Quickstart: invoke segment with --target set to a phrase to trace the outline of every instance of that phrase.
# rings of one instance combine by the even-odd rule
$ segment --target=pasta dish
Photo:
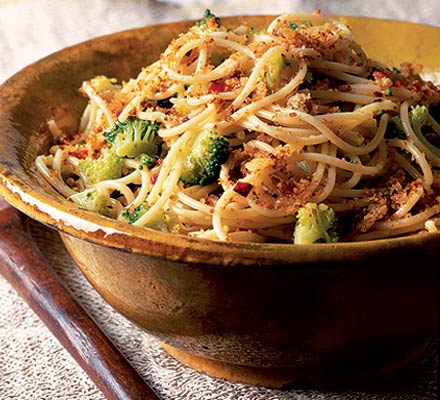
[[[143,68],[137,77],[121,82],[112,77],[96,76],[83,83],[79,92],[88,99],[75,137],[68,137],[53,118],[47,122],[47,128],[55,138],[48,154],[37,156],[37,170],[58,192],[84,209],[131,224],[189,236],[225,241],[308,243],[380,239],[424,231],[437,232],[440,228],[440,125],[436,120],[440,115],[440,86],[421,78],[422,66],[409,62],[391,67],[369,58],[344,22],[315,13],[303,15],[284,14],[276,18],[263,30],[244,24],[237,27],[227,27],[207,9],[203,19],[173,40],[156,62]]]

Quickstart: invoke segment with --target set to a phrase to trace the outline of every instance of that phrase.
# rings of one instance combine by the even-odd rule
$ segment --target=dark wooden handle
[[[27,223],[22,215],[0,198],[0,272],[10,283],[41,319],[105,395],[108,399],[147,400],[159,400],[156,395],[102,331],[77,302],[47,262],[28,232]]]

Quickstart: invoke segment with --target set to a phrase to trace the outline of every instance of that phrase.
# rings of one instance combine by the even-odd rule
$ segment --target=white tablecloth
[[[440,2],[433,0],[418,2],[406,0],[323,0],[239,0],[142,1],[138,0],[42,0],[0,1],[0,82],[24,66],[56,50],[95,36],[143,25],[175,20],[200,18],[205,8],[210,8],[216,15],[249,14],[277,14],[283,12],[309,12],[316,8],[327,14],[356,15],[405,20],[440,26]],[[57,271],[90,313],[98,321],[145,378],[157,391],[161,399],[174,400],[200,399],[283,400],[352,400],[357,399],[384,400],[437,399],[437,343],[432,343],[428,349],[407,371],[404,379],[391,379],[382,384],[344,391],[279,391],[226,382],[205,376],[180,365],[162,350],[155,339],[141,331],[111,309],[93,290],[82,276],[62,247],[56,233],[35,224],[34,231],[37,242]],[[102,394],[5,280],[0,277],[0,399],[34,400],[39,399],[94,400],[103,398]]]

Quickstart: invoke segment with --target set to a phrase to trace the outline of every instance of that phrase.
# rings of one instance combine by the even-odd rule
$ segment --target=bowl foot
[[[271,368],[244,366],[210,359],[183,351],[167,344],[161,343],[165,351],[179,362],[197,371],[213,377],[252,385],[278,389],[332,387],[364,382],[396,371],[406,366],[417,358],[427,348],[428,340],[401,354],[396,358],[374,367],[370,365],[366,370],[364,366],[343,368],[325,368],[321,369],[293,367],[277,368]]]

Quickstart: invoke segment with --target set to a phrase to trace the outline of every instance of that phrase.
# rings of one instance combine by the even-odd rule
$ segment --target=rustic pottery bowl
[[[83,80],[102,74],[124,80],[136,76],[141,67],[153,61],[172,38],[189,26],[191,21],[137,29],[95,39],[63,50],[27,67],[8,80],[0,89],[0,194],[27,215],[58,230],[68,250],[86,277],[107,302],[127,317],[158,338],[173,356],[196,369],[215,376],[255,384],[279,387],[298,380],[327,385],[346,383],[369,378],[405,365],[421,352],[428,338],[437,333],[438,293],[437,274],[440,251],[440,234],[420,234],[415,236],[361,243],[342,243],[298,246],[269,244],[234,244],[194,239],[131,226],[83,211],[59,195],[38,176],[33,165],[34,158],[48,149],[49,141],[40,128],[49,116],[55,115],[67,130],[74,132],[85,101],[76,91]],[[369,55],[394,65],[404,60],[415,60],[433,71],[440,66],[440,29],[407,23],[357,18],[347,18],[352,30]],[[245,17],[255,27],[266,26],[272,17]],[[240,18],[230,18],[227,24],[234,24]]]

